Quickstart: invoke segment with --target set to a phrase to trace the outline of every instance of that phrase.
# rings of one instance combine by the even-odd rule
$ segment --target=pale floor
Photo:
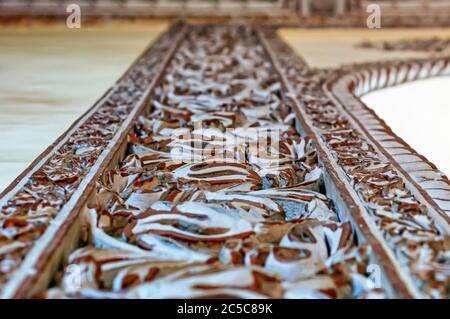
[[[65,24],[48,26],[20,27],[0,27],[0,192],[50,144],[60,135],[104,93],[122,74],[137,56],[167,27],[167,23],[154,23],[142,25],[113,23],[73,29],[66,29]]]
[[[79,116],[96,101],[109,86],[117,79],[140,52],[167,27],[166,23],[141,23],[111,24],[111,23],[70,30],[63,25],[59,26],[17,27],[0,28],[0,134],[0,191],[5,187],[73,122]],[[436,35],[450,35],[450,29],[406,30],[383,30],[351,29],[340,30],[318,29],[314,30],[284,29],[279,32],[292,46],[302,54],[309,64],[316,67],[336,66],[343,63],[350,63],[425,55],[413,53],[389,53],[372,50],[355,48],[355,44],[365,40],[375,40]]]

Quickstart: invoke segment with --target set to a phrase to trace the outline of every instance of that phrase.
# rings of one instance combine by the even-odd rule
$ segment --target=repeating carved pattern
[[[300,135],[293,129],[294,120],[276,74],[254,30],[248,27],[190,27],[187,37],[174,57],[152,99],[152,111],[146,116],[142,116],[129,136],[130,152],[119,166],[105,173],[99,184],[96,198],[85,216],[89,239],[87,246],[73,252],[69,258],[69,265],[58,287],[50,289],[43,296],[51,298],[71,297],[102,298],[190,298],[194,297],[289,298],[351,298],[385,297],[384,291],[371,286],[367,271],[370,248],[364,244],[357,245],[350,222],[340,222],[330,200],[323,194],[322,173],[314,147],[308,138]],[[265,139],[267,131],[278,133]]]
[[[268,42],[275,54],[282,72],[290,83],[296,98],[304,109],[315,130],[321,137],[329,149],[368,211],[373,217],[378,228],[382,233],[401,265],[409,272],[417,286],[424,295],[436,298],[447,298],[449,278],[448,272],[450,261],[448,257],[450,236],[442,232],[430,216],[429,211],[417,197],[413,195],[392,163],[384,159],[344,112],[329,97],[324,89],[324,85],[329,79],[338,77],[332,70],[318,70],[308,68],[287,45],[267,31]],[[385,79],[393,79],[388,75]],[[368,83],[357,82],[361,85]]]
[[[312,69],[269,29],[240,26],[176,26],[161,37],[130,69],[92,110],[38,164],[0,200],[0,291],[16,273],[44,268],[23,267],[24,261],[42,237],[48,236],[51,224],[79,189],[111,145],[128,139],[126,154],[117,165],[101,169],[89,185],[93,197],[80,199],[83,205],[75,209],[81,220],[81,248],[72,251],[62,272],[54,276],[52,286],[36,296],[51,298],[158,298],[229,297],[252,298],[382,298],[394,296],[445,298],[449,296],[450,240],[448,233],[448,179],[400,139],[356,97],[371,90],[425,77],[450,73],[449,59],[371,64],[331,70]],[[380,263],[390,284],[387,292],[371,281],[369,270],[372,262]],[[27,290],[39,274],[27,274],[31,279],[17,289]],[[67,228],[73,219],[66,218],[56,227]],[[346,183],[331,184],[343,175]],[[130,114],[141,114],[133,123]]]
[[[361,96],[371,91],[429,77],[450,75],[450,58],[436,58],[436,59],[401,61],[397,61],[385,63],[372,63],[359,65],[343,69],[337,79],[332,81],[332,91],[342,102],[345,107],[377,141],[398,164],[417,184],[418,188],[426,194],[429,201],[448,223],[450,219],[450,180],[424,157],[420,155],[405,142],[393,133],[391,129],[372,111],[354,96]]]
[[[35,170],[22,187],[12,190],[2,198],[0,213],[0,289],[21,264],[23,259],[77,189],[80,183],[89,171],[123,122],[128,118],[131,111],[137,107],[153,79],[160,70],[162,62],[172,42],[174,36],[181,28],[177,26],[167,33],[157,43],[144,53],[134,65],[93,109],[91,114],[68,136],[60,148],[53,150],[44,163]]]

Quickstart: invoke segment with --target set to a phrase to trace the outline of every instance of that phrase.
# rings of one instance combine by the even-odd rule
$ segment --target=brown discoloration
[[[77,201],[72,207],[68,208],[70,212],[57,230],[52,239],[48,244],[41,252],[33,267],[36,269],[44,269],[48,260],[49,260],[54,252],[62,243],[68,231],[77,218],[84,204],[90,196],[90,192],[94,189],[96,181],[104,169],[110,166],[122,146],[121,141],[125,139],[128,132],[133,123],[134,118],[130,118],[125,122],[127,126],[119,127],[114,136],[116,142],[112,145],[105,147],[101,164],[96,162],[97,170],[86,185],[78,189],[74,187],[74,193],[77,197]],[[145,59],[151,54],[161,53],[160,64],[157,69],[153,70],[155,74],[147,85],[140,88],[143,94],[140,98],[138,103],[130,105],[135,118],[143,109],[147,103],[151,88],[155,85],[175,50],[182,35],[181,28],[178,24],[166,33],[151,47],[140,55],[133,64],[118,81],[118,84],[123,82],[126,86],[129,81],[127,77],[133,75],[141,66],[145,66]],[[14,294],[14,298],[22,298],[29,293],[29,288],[38,278],[34,275],[28,275],[22,282]],[[176,37],[178,41],[169,40],[173,33],[179,33]],[[94,109],[100,109],[105,104],[94,105]],[[74,124],[74,127],[85,124],[83,122]],[[80,121],[87,121],[91,119],[90,117],[84,118]],[[49,154],[53,150],[49,148],[45,153]],[[62,141],[67,137],[63,136],[57,141]],[[31,171],[36,168],[31,166],[27,169]],[[107,105],[107,100],[99,100]],[[114,93],[114,90],[107,92]],[[12,189],[12,186],[7,189]]]
[[[346,68],[338,73],[326,86],[330,94],[334,95],[341,105],[358,125],[365,135],[405,178],[416,191],[421,194],[431,209],[441,216],[443,222],[447,224],[446,229],[450,221],[450,217],[435,201],[438,197],[433,198],[431,194],[423,187],[419,183],[395,157],[406,155],[420,159],[420,161],[407,162],[406,164],[423,163],[430,167],[429,171],[438,176],[440,181],[449,186],[444,190],[450,193],[450,182],[446,176],[442,176],[434,164],[427,160],[425,156],[419,154],[408,144],[394,133],[390,127],[371,109],[364,104],[358,97],[371,91],[416,80],[422,78],[445,75],[450,73],[450,60],[446,58],[433,58],[429,59],[402,61],[393,61],[381,63],[370,63]],[[391,154],[389,147],[383,147],[382,142],[387,140],[397,143],[405,150],[402,154]],[[355,114],[358,108],[370,115],[371,127],[375,121],[379,128],[373,129],[367,128],[364,122],[370,120],[366,118],[363,120]],[[372,132],[387,134],[382,139],[375,137]],[[386,80],[382,82],[381,75],[385,74],[386,79],[394,78],[393,82]],[[400,72],[404,74],[400,79]],[[357,89],[362,87],[366,89]]]
[[[279,297],[285,292],[280,285],[285,280],[297,280],[309,275],[308,271],[322,275],[327,271],[314,250],[293,248],[297,245],[324,243],[322,234],[316,237],[312,230],[317,226],[324,232],[342,231],[336,241],[339,250],[354,249],[362,259],[367,258],[368,246],[359,242],[366,240],[372,250],[372,255],[383,267],[395,296],[413,298],[418,296],[409,276],[399,265],[388,245],[363,205],[384,194],[375,187],[403,187],[400,177],[385,181],[383,174],[390,169],[386,166],[374,173],[341,170],[342,166],[358,164],[353,157],[344,155],[337,161],[332,152],[361,148],[361,156],[376,153],[373,148],[365,149],[365,142],[353,127],[338,133],[334,131],[320,135],[318,128],[325,131],[329,125],[342,130],[351,123],[344,117],[304,111],[304,107],[314,99],[318,103],[334,103],[324,95],[322,84],[331,73],[309,69],[304,62],[293,54],[274,34],[264,30],[255,34],[255,29],[195,26],[188,28],[190,39],[210,40],[216,45],[210,48],[196,47],[213,56],[218,55],[227,46],[238,45],[247,51],[254,50],[254,59],[264,66],[262,86],[257,88],[273,94],[279,103],[272,119],[259,117],[250,127],[257,127],[266,121],[291,124],[290,104],[297,115],[296,122],[309,137],[304,140],[292,129],[283,137],[288,139],[281,147],[280,155],[285,156],[284,164],[288,163],[318,166],[317,156],[327,178],[325,182],[339,193],[329,190],[343,217],[353,222],[338,223],[325,195],[303,190],[304,184],[297,184],[308,171],[296,166],[297,177],[280,179],[279,183],[286,183],[283,187],[262,185],[259,166],[223,163],[202,164],[190,170],[190,174],[175,176],[187,163],[175,164],[167,158],[145,154],[140,158],[139,153],[158,151],[165,156],[171,152],[171,139],[161,139],[160,129],[191,128],[186,123],[195,112],[185,112],[184,116],[178,118],[173,109],[164,109],[159,129],[145,123],[145,115],[135,124],[137,118],[149,103],[151,90],[160,80],[183,37],[183,33],[169,35],[177,40],[163,50],[164,59],[156,63],[159,67],[141,102],[117,133],[113,140],[93,168],[85,185],[76,191],[76,203],[65,209],[67,214],[52,233],[53,237],[39,253],[39,258],[32,266],[38,270],[46,269],[48,260],[52,259],[59,245],[63,245],[72,226],[79,218],[85,204],[95,199],[96,205],[91,206],[89,226],[93,242],[119,247],[114,253],[118,256],[127,253],[135,254],[134,258],[148,258],[139,247],[150,253],[154,252],[154,245],[198,258],[201,262],[188,266],[173,262],[185,270],[180,280],[194,276],[200,278],[199,283],[185,288],[206,290],[234,289],[235,294],[252,291],[265,295],[269,286],[276,290]],[[228,87],[225,93],[208,89],[201,83],[179,93],[168,80],[153,98],[164,104],[164,89],[181,99],[201,93],[220,99],[232,96],[244,90],[246,85]],[[129,273],[121,279],[122,290],[116,296],[125,297],[145,294],[145,290],[132,290],[143,282],[157,280],[160,268],[128,269]],[[232,273],[236,269],[254,282],[251,287],[204,284],[202,277]],[[384,205],[390,205],[403,214],[419,215],[427,212],[407,193],[404,197],[391,202],[385,198],[380,198]],[[133,192],[137,195],[154,195],[171,203],[159,203],[158,209],[126,205],[128,196]],[[218,191],[241,196],[260,196],[273,204],[274,212],[264,204],[243,199],[231,201],[227,199],[206,201],[207,193]],[[244,116],[226,115],[224,122],[210,113],[206,125],[223,130],[228,124],[238,126],[245,122]],[[13,297],[26,297],[40,275],[28,275],[23,278],[14,293]],[[345,260],[333,265],[348,277],[330,277],[347,290],[349,266]],[[265,267],[267,262],[279,274],[273,278],[260,269],[249,276],[250,266],[244,267],[247,262]],[[293,206],[280,209],[282,200],[305,206],[289,221],[285,215]],[[223,103],[225,111],[249,107],[250,102],[240,101],[244,97]],[[200,180],[209,177],[210,173],[195,175],[199,170],[224,166],[223,170],[210,174],[224,178],[205,182]],[[295,278],[288,269],[299,269],[301,258],[315,266]],[[299,150],[302,155],[297,159],[291,145],[302,142],[314,144],[309,151]],[[95,256],[111,249],[92,251],[91,259],[72,259],[71,263],[91,263]],[[153,226],[132,232],[142,218],[150,218]],[[320,213],[326,223],[318,224],[315,219],[302,217],[306,213]],[[246,170],[245,178],[225,179],[234,173],[233,168]],[[127,135],[135,152],[116,165],[126,154]],[[298,240],[289,230],[299,227],[306,240]],[[205,37],[208,32],[217,32],[224,44]],[[373,188],[358,198],[358,187],[372,184]],[[194,69],[195,65],[183,67],[179,60],[173,58],[175,69]],[[104,260],[105,265],[127,260],[124,256]],[[250,179],[251,189],[234,191],[233,187],[245,184]],[[364,276],[366,261],[352,265]],[[236,36],[238,30],[244,31],[245,42],[238,42]],[[22,221],[10,220],[5,226],[14,227],[22,225]],[[333,296],[340,295],[330,287],[320,292]],[[362,237],[356,243],[353,239],[352,225]],[[262,176],[276,181],[278,170]],[[279,80],[282,89],[266,88]],[[149,185],[138,180],[141,175],[151,179]],[[347,182],[345,173],[354,178],[354,186]],[[95,280],[100,280],[101,270],[95,269]],[[295,82],[297,74],[308,81]],[[216,61],[212,59],[206,67],[217,66]],[[289,247],[279,244],[283,239],[293,246]],[[144,185],[152,188],[145,192],[139,192]],[[196,203],[178,210],[185,202]],[[158,121],[158,113],[153,113],[149,117]],[[315,212],[312,203],[323,206]],[[183,45],[184,54],[193,48]],[[254,209],[254,216],[248,217],[250,208]],[[117,242],[118,234],[127,241]],[[150,206],[153,201],[140,198]],[[212,219],[220,213],[219,223]],[[130,134],[133,124],[137,135]],[[305,86],[307,94],[299,96]],[[349,136],[355,140],[338,140]],[[253,82],[262,79],[252,75]],[[139,200],[134,200],[133,205],[139,206]],[[435,243],[436,249],[440,249],[440,243]],[[175,116],[176,120],[171,121],[169,116]],[[224,70],[231,73],[229,65]],[[65,183],[70,183],[70,179],[64,178]],[[347,87],[357,88],[354,83]],[[150,236],[137,238],[140,234]],[[213,151],[206,156],[216,155]]]

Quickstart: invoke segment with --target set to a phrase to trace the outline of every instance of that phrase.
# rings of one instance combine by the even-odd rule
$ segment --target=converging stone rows
[[[45,162],[41,166],[35,165],[37,169],[33,171],[23,184],[18,183],[17,190],[12,190],[13,195],[0,198],[0,294],[6,284],[19,269],[27,255],[80,186],[81,183],[119,129],[130,115],[130,113],[143,97],[149,85],[162,67],[163,60],[179,28],[174,27],[156,42],[116,84],[113,90],[109,90],[105,95],[86,115],[86,120],[68,135],[64,143],[55,146],[52,153],[48,154]]]
[[[340,167],[345,173],[351,185],[375,222],[399,263],[413,279],[414,283],[423,297],[448,298],[450,289],[450,236],[439,228],[433,220],[427,208],[408,188],[393,164],[383,159],[374,147],[352,123],[349,118],[326,94],[323,84],[337,75],[325,70],[314,70],[309,68],[283,43],[274,37],[270,44],[278,58],[279,66],[291,85],[296,97],[300,101],[306,115]]]
[[[49,298],[164,298],[233,297],[252,298],[357,298],[386,297],[381,288],[374,288],[367,272],[371,247],[359,243],[350,223],[340,221],[331,200],[324,195],[323,176],[315,148],[307,136],[301,136],[295,129],[295,118],[276,73],[254,30],[248,27],[203,27],[191,27],[154,91],[147,113],[140,117],[128,138],[129,142],[128,153],[118,166],[104,173],[98,182],[95,199],[83,213],[82,246],[70,254],[65,268],[54,280],[54,285],[39,296]]]
[[[359,84],[339,80],[346,74],[356,75],[357,66],[332,71],[310,69],[271,29],[240,26],[195,26],[175,25],[137,59],[125,74],[98,102],[49,148],[0,197],[0,297],[89,298],[189,298],[207,297],[275,298],[351,298],[420,297],[447,298],[450,290],[450,240],[444,188],[427,192],[395,156],[388,157],[390,144],[379,144],[386,136],[370,130],[376,122],[354,108],[347,97]],[[389,72],[379,83],[447,72],[448,60],[429,62],[419,71],[420,62],[412,62],[410,71]],[[448,184],[448,180],[427,172],[427,186]]]

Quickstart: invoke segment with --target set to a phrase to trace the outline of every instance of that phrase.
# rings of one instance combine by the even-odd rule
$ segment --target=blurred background
[[[423,25],[449,25],[450,5],[449,0],[381,0],[377,1],[363,0],[0,0],[1,16],[10,18],[25,17],[56,17],[65,15],[65,7],[70,3],[75,3],[79,5],[84,13],[84,18],[170,18],[191,17],[200,18],[223,17],[272,19],[276,18],[283,23],[295,23],[301,21],[305,24],[308,19],[310,24],[317,25],[331,24],[352,25],[356,26],[366,19],[366,10],[369,4],[377,4],[381,8],[385,25],[408,25],[412,26]]]
[[[107,90],[145,48],[175,21],[204,22],[256,23],[279,26],[279,33],[312,67],[333,68],[345,64],[450,54],[450,0],[395,0],[375,1],[353,0],[110,0],[0,0],[0,157],[0,192]],[[382,90],[366,95],[363,100],[379,114],[396,133],[445,172],[450,175],[450,142],[448,125],[450,118],[450,77],[442,77]],[[80,5],[81,28],[69,28],[66,23],[68,16],[67,7],[71,4]],[[367,11],[370,4],[378,4],[381,14],[381,29],[369,29],[366,22],[371,13]]]

